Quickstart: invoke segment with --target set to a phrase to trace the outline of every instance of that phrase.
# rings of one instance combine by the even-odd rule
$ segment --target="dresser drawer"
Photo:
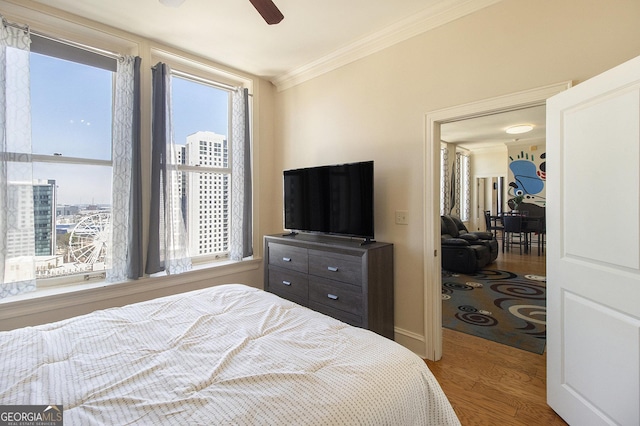
[[[269,251],[269,255],[268,264],[305,273],[308,273],[308,250],[304,248],[269,242],[268,247]]]
[[[358,256],[344,255],[315,250],[309,250],[309,273],[313,275],[347,283],[358,286],[362,286],[362,258]]]
[[[309,278],[309,302],[313,302],[356,315],[361,316],[363,310],[362,295],[362,291],[360,287],[350,285],[342,283],[311,276]]]
[[[364,327],[362,316],[353,314],[318,303],[310,302],[308,307],[316,311],[332,317],[353,326],[360,327]]]
[[[306,305],[308,301],[308,275],[288,270],[284,270],[273,267],[269,267],[268,287],[268,291],[287,299],[303,305]]]

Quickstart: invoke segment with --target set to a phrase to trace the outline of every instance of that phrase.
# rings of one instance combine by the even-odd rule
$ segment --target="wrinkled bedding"
[[[63,404],[65,425],[179,424],[184,425],[276,425],[285,424],[308,425],[447,425],[459,423],[447,399],[423,360],[405,348],[372,332],[350,326],[261,290],[238,284],[229,284],[100,311],[58,322],[0,333],[0,404]]]

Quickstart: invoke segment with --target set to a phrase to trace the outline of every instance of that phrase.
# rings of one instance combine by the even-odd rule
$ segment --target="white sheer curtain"
[[[454,161],[452,165],[451,183],[451,210],[450,214],[456,216],[460,218],[461,207],[461,203],[460,190],[462,182],[461,183],[460,153],[456,153]]]
[[[31,149],[31,121],[29,55],[30,38],[27,30],[7,25],[3,18],[0,30],[0,298],[35,290],[35,254]]]
[[[231,142],[232,156],[232,197],[230,240],[230,259],[238,261],[253,254],[252,245],[252,209],[251,200],[252,194],[251,175],[249,109],[247,89],[239,88],[232,92]]]
[[[112,201],[111,224],[111,248],[108,254],[106,278],[108,282],[115,282],[124,281],[128,278],[130,255],[129,249],[130,223],[130,211],[132,168],[132,161],[134,106],[134,71],[135,57],[128,56],[119,59],[116,71],[112,134]]]
[[[459,171],[460,179],[459,177],[460,187],[460,218],[464,221],[470,221],[470,208],[471,192],[470,159],[469,155],[462,153],[458,153]]]
[[[182,172],[178,170],[179,159],[178,150],[174,142],[171,114],[171,74],[169,66],[159,62],[153,69],[153,107],[152,130],[151,212],[150,221],[149,240],[146,272],[152,274],[163,270],[168,274],[177,274],[190,270],[192,266],[188,248],[188,239],[184,217],[182,213],[180,191],[180,180]]]
[[[188,237],[186,225],[182,210],[180,186],[182,172],[178,169],[179,157],[178,148],[175,143],[172,120],[172,105],[171,74],[168,65],[165,77],[166,137],[166,165],[164,201],[165,225],[165,266],[167,274],[178,274],[192,269],[192,264],[189,249]]]
[[[443,215],[448,214],[450,210],[450,193],[449,180],[448,157],[448,148],[445,146],[441,146],[440,152],[441,160],[441,174],[440,185],[441,189],[440,200],[440,214]]]

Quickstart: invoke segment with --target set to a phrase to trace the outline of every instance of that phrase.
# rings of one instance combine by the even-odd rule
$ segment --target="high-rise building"
[[[40,256],[54,255],[56,251],[56,184],[55,180],[36,180],[33,185],[33,200],[35,255]]]
[[[187,172],[181,187],[186,195],[186,214],[187,230],[189,238],[189,250],[191,255],[200,255],[224,253],[228,251],[229,237],[229,196],[230,174],[204,171],[202,172]],[[208,131],[200,131],[188,136],[185,148],[183,152],[184,164],[206,168],[229,168],[229,161],[228,142],[225,136]]]
[[[187,185],[187,173],[178,173],[178,186],[180,201],[180,205],[182,216],[186,225],[187,217]],[[186,151],[186,146],[176,145],[177,161],[178,164],[187,164]]]
[[[7,215],[7,232],[6,236],[7,240],[7,258],[16,258],[33,256],[34,250],[34,239],[33,235],[34,225],[34,220],[31,213],[34,209],[33,202],[33,186],[32,182],[11,182],[8,186],[7,200],[9,204],[9,212],[12,213]]]
[[[57,217],[64,216],[70,216],[77,215],[80,211],[80,207],[76,205],[60,205],[56,206],[56,213]]]

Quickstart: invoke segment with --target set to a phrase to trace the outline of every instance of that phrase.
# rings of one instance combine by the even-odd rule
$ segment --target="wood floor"
[[[443,357],[439,362],[425,361],[438,380],[449,399],[463,426],[474,425],[567,425],[546,403],[546,354],[539,355],[452,330],[443,329]],[[533,254],[521,255],[517,252],[501,253],[492,268],[539,275],[546,275],[544,256],[537,257],[537,249]]]

